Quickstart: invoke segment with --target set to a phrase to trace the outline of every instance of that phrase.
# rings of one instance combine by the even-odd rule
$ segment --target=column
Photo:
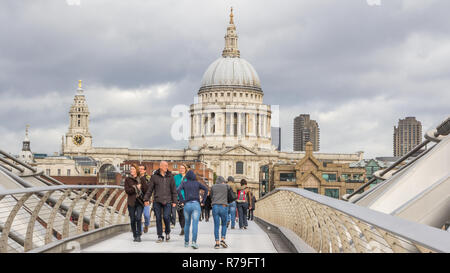
[[[254,114],[253,115],[253,120],[254,120],[253,124],[253,128],[254,136],[257,136],[257,117],[256,113]]]
[[[238,112],[238,118],[237,133],[238,131],[237,135],[240,136],[242,135],[241,128],[241,114],[242,113]]]

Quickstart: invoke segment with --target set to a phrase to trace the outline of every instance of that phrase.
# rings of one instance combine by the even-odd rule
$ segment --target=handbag
[[[228,186],[227,195],[227,200],[228,204],[233,202],[237,199],[236,195],[231,188],[231,187]]]
[[[144,196],[143,192],[140,190],[135,186],[134,185],[136,192],[136,201],[141,205],[144,207],[145,207]]]

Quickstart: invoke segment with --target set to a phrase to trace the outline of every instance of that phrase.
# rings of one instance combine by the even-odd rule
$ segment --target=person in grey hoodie
[[[216,180],[216,184],[212,186],[210,194],[212,206],[212,213],[214,221],[214,226],[215,244],[214,248],[216,249],[220,248],[220,245],[225,248],[229,247],[228,246],[225,241],[227,228],[226,223],[227,223],[228,209],[228,192],[229,186],[225,183],[225,179],[221,176],[218,176]],[[219,245],[219,230],[221,224],[221,239]]]

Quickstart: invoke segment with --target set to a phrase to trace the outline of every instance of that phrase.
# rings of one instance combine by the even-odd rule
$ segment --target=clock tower
[[[65,137],[65,143],[63,143],[63,155],[81,155],[87,153],[92,147],[92,136],[89,131],[89,112],[84,93],[81,80],[79,82],[77,93],[74,98],[74,101],[70,109],[69,114],[69,119],[70,121],[68,131]]]

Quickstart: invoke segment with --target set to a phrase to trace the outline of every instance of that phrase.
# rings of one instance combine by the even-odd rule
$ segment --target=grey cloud
[[[369,156],[390,154],[392,129],[400,117],[412,115],[423,121],[424,129],[449,114],[445,101],[449,100],[450,56],[445,49],[450,42],[447,36],[450,25],[446,15],[450,7],[449,1],[421,1],[403,0],[383,1],[380,7],[369,7],[365,0],[351,1],[249,1],[133,1],[81,0],[81,6],[69,6],[63,1],[3,1],[0,5],[0,32],[7,34],[0,37],[0,113],[1,117],[0,134],[5,137],[1,148],[18,151],[26,122],[37,132],[49,132],[51,141],[34,135],[32,146],[35,152],[59,150],[60,136],[66,132],[70,107],[78,79],[83,79],[91,114],[91,128],[96,146],[117,146],[183,148],[186,142],[176,142],[167,137],[171,125],[170,108],[176,104],[191,104],[200,84],[201,78],[208,65],[221,55],[230,5],[234,6],[241,56],[253,64],[261,79],[265,104],[280,104],[283,149],[292,149],[291,118],[301,113],[314,113],[321,129],[323,151],[350,152],[363,149]],[[172,85],[168,97],[145,96],[139,100],[141,91],[165,84]],[[136,95],[136,110],[113,96],[132,90],[140,90]],[[139,129],[141,124],[154,129],[141,139],[129,134],[128,130]],[[367,101],[385,104],[358,110],[358,105]],[[325,118],[333,115],[347,119],[332,123]],[[375,135],[380,135],[381,141],[376,141]]]

